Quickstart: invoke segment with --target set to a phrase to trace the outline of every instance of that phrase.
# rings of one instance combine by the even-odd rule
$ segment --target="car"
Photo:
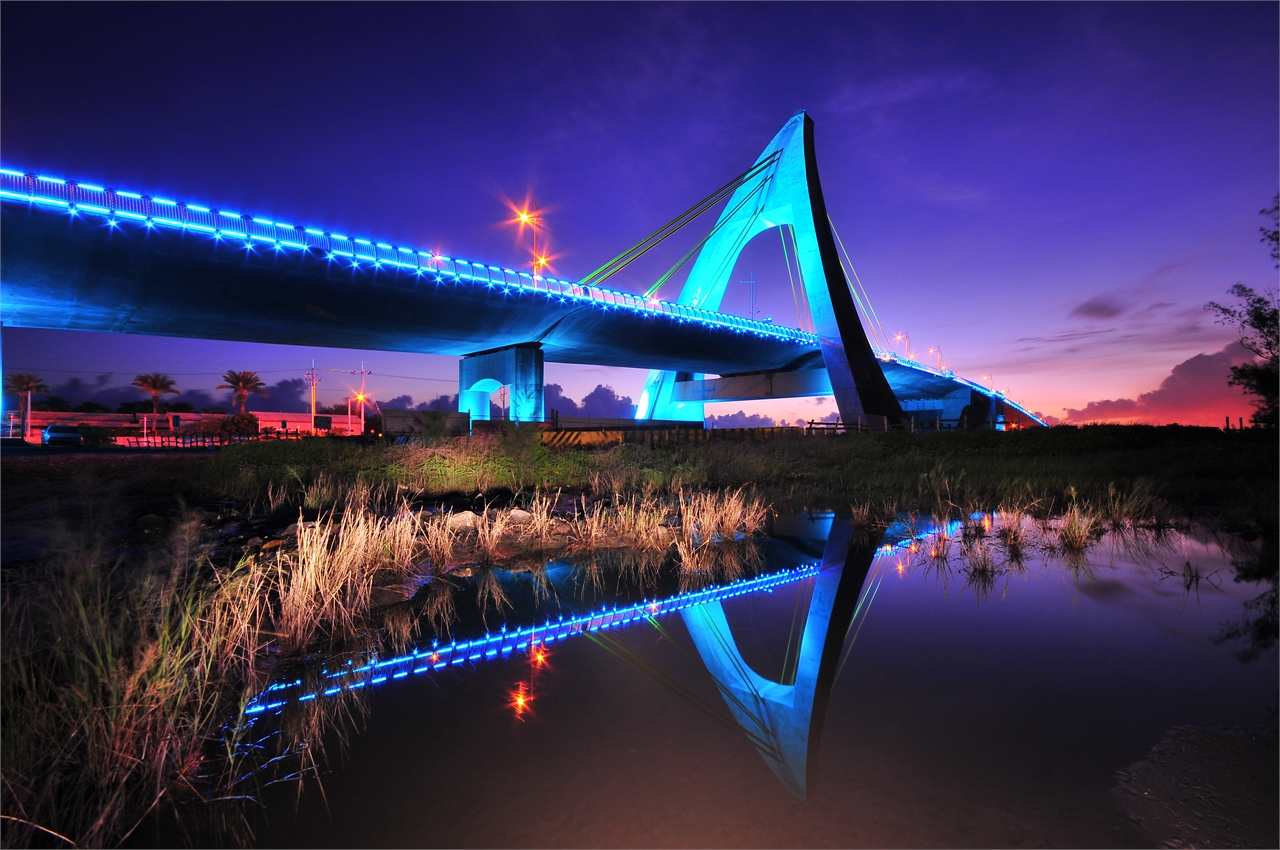
[[[83,445],[83,437],[76,426],[69,425],[51,424],[42,429],[41,442],[43,446],[74,446],[78,447]]]

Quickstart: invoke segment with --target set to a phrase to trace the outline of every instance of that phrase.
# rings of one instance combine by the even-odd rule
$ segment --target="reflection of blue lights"
[[[662,600],[650,600],[626,606],[613,606],[566,619],[561,615],[553,624],[548,617],[545,623],[492,633],[469,641],[455,641],[447,645],[413,649],[412,653],[353,666],[351,661],[339,669],[323,672],[327,679],[349,678],[346,682],[304,693],[297,693],[303,683],[297,679],[274,683],[249,701],[244,713],[252,715],[279,708],[290,700],[303,701],[320,695],[331,696],[341,692],[406,676],[499,657],[507,657],[513,652],[523,652],[531,645],[546,645],[575,636],[624,626],[695,606],[759,591],[770,591],[776,587],[817,575],[820,568],[818,564],[810,564],[698,591],[684,593]],[[364,678],[350,679],[361,674],[367,674]]]

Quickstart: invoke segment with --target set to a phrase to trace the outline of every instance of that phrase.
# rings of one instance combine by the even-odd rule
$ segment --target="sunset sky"
[[[0,156],[5,166],[185,200],[510,266],[527,265],[528,252],[509,225],[507,201],[535,198],[546,215],[557,276],[581,278],[747,168],[790,115],[803,107],[815,120],[817,156],[828,209],[887,330],[909,334],[913,352],[976,379],[983,375],[1029,408],[1058,419],[1209,423],[1250,414],[1245,397],[1225,384],[1228,366],[1245,356],[1202,307],[1239,281],[1260,291],[1276,287],[1276,272],[1257,231],[1280,182],[1280,22],[1276,3],[1006,4],[208,4],[9,4],[0,8]],[[303,369],[370,369],[369,390],[381,401],[409,395],[415,403],[457,391],[457,358],[4,328],[3,370],[36,373],[69,400],[142,398],[128,384],[138,372],[167,372],[196,404],[227,403],[213,388],[227,369],[257,370],[281,400],[300,398]],[[749,244],[732,279],[756,278],[756,316],[798,325],[775,232]],[[547,365],[547,381],[579,401],[601,383],[637,399],[645,371]],[[757,413],[788,420],[818,418],[835,410],[830,398],[709,406],[708,414]],[[690,231],[614,287],[641,292],[699,237]],[[325,372],[320,399],[329,404],[347,396],[351,377]],[[746,316],[752,288],[733,284],[723,309]],[[660,295],[677,298],[679,274]]]

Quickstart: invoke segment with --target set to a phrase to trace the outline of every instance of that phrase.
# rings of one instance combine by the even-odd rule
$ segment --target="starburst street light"
[[[530,229],[532,235],[531,264],[535,276],[550,267],[550,263],[553,258],[547,250],[549,241],[544,233],[545,228],[543,214],[535,201],[527,197],[523,206],[517,206],[514,202],[506,201],[508,207],[515,216],[509,220],[505,223],[517,225],[518,230],[517,238],[522,240],[526,226]]]

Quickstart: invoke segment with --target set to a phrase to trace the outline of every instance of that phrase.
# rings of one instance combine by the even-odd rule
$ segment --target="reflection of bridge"
[[[348,661],[310,677],[276,681],[247,703],[245,713],[251,717],[280,710],[289,705],[330,697],[408,677],[507,659],[578,636],[595,638],[631,664],[640,657],[606,636],[611,631],[646,622],[656,624],[665,615],[679,612],[706,669],[727,705],[739,729],[791,794],[803,800],[814,786],[818,752],[828,698],[894,555],[938,530],[927,518],[892,525],[879,539],[857,536],[848,520],[827,516],[780,517],[775,532],[806,550],[816,545],[824,549],[821,561],[666,597],[604,607],[510,629],[505,626],[476,638],[418,648],[399,656]],[[725,601],[751,594],[781,590],[791,586],[810,591],[797,645],[787,649],[796,659],[784,681],[768,680],[749,667],[738,648],[723,607]],[[578,593],[569,568],[546,578],[557,604],[572,609]],[[646,661],[637,666],[687,698],[690,692]],[[530,578],[526,573],[508,575],[517,584]]]
[[[704,402],[831,394],[846,422],[927,421],[982,423],[1000,414],[1029,423],[1037,420],[999,395],[953,374],[871,349],[826,219],[813,148],[812,121],[800,112],[787,123],[735,190],[716,226],[704,240],[679,300],[674,303],[222,209],[0,168],[4,241],[0,256],[0,324],[10,327],[68,329],[460,355],[460,407],[477,418],[488,418],[488,393],[510,386],[513,419],[543,420],[543,361],[656,369],[641,399],[638,418],[702,420]],[[814,323],[813,334],[717,312],[734,263],[745,242],[760,231],[785,226],[793,230],[796,266]]]

